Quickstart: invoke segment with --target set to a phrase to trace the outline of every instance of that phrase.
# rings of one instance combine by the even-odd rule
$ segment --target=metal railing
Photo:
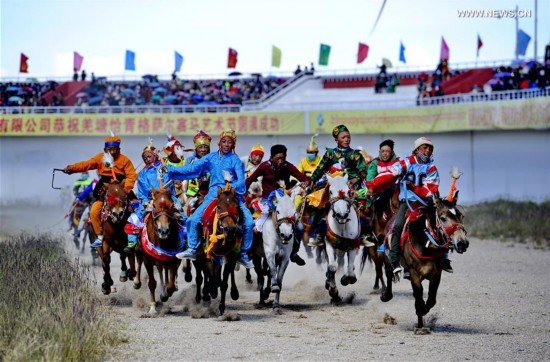
[[[420,106],[436,106],[457,104],[526,99],[550,96],[550,87],[540,89],[533,89],[502,91],[496,91],[489,93],[473,93],[449,95],[437,97],[413,98],[400,98],[397,94],[395,98],[364,101],[306,102],[287,104],[281,104],[269,109],[270,112],[295,111],[347,110],[389,109],[402,108],[410,108]],[[239,105],[221,105],[203,106],[181,105],[169,106],[149,105],[147,106],[93,106],[81,107],[77,106],[65,107],[6,107],[0,108],[0,114],[121,114],[128,113],[171,114],[196,113],[239,112],[247,112]]]

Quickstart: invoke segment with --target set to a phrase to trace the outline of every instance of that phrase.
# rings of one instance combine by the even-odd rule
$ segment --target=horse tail
[[[360,265],[360,271],[362,275],[366,260],[368,260],[371,265],[373,261],[371,256],[367,247],[363,247]]]

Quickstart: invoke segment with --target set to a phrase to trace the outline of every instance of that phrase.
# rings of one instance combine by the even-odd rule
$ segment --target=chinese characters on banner
[[[250,135],[297,134],[304,134],[304,112],[290,112],[289,113],[227,114],[205,115],[162,115],[152,114],[80,115],[50,115],[34,114],[0,115],[0,136],[30,136],[34,135],[39,136],[102,135],[106,135],[110,130],[119,135],[148,135],[163,134],[169,131],[179,135],[194,135],[197,129],[202,129],[208,133],[215,134],[227,129],[234,129],[238,133]]]

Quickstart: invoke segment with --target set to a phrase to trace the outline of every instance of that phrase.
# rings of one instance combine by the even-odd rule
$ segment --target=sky
[[[394,71],[435,68],[439,60],[442,36],[449,46],[451,70],[454,64],[510,61],[515,57],[516,20],[507,10],[519,9],[518,25],[532,38],[527,49],[526,58],[534,58],[535,18],[535,0],[386,0],[383,12],[375,28],[375,21],[385,0],[0,0],[0,76],[3,80],[32,78],[70,78],[73,73],[73,51],[85,57],[81,68],[98,76],[133,78],[148,74],[167,76],[174,72],[174,51],[184,56],[180,77],[215,75],[223,76],[234,70],[227,68],[227,54],[230,47],[238,51],[238,62],[235,70],[243,73],[282,74],[314,63],[316,70],[329,74],[374,71],[385,57],[392,62]],[[545,45],[550,43],[550,0],[538,0],[538,56],[543,57]],[[328,66],[318,65],[320,43],[332,46]],[[273,44],[282,50],[282,59],[280,68],[271,67],[271,51]],[[368,59],[357,65],[358,42],[369,44]],[[124,71],[126,49],[135,52],[135,71]],[[20,53],[28,56],[28,74],[19,73]],[[483,16],[459,16],[459,11],[485,11]],[[406,64],[399,61],[400,42],[404,44]],[[483,43],[476,60],[478,33]]]

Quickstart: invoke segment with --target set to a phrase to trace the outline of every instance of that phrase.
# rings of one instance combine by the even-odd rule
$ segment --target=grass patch
[[[0,245],[0,361],[27,361],[34,360],[61,361],[67,360],[80,361],[101,360],[110,348],[125,342],[119,335],[120,326],[116,325],[114,318],[93,291],[92,278],[90,270],[72,261],[63,249],[63,241],[46,235],[31,235],[23,234],[9,237]]]
[[[539,204],[532,202],[520,202],[504,200],[497,200],[499,201],[487,202],[466,207],[465,225],[470,235],[483,239],[493,239],[510,241],[514,241],[522,243],[534,243],[537,247],[550,248],[550,222],[550,200]]]

